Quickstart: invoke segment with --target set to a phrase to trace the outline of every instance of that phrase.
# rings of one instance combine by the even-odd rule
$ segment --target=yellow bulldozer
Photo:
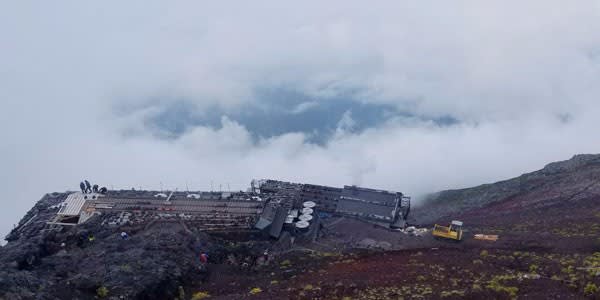
[[[432,235],[437,238],[452,239],[450,240],[461,241],[463,233],[462,229],[463,223],[462,221],[453,220],[449,226],[442,226],[435,223],[432,233]]]

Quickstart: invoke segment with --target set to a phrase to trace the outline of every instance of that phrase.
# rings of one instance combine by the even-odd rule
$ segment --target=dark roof
[[[359,217],[381,220],[390,221],[392,220],[392,212],[394,208],[393,206],[387,206],[363,202],[342,199],[338,203],[337,207],[336,212],[340,213],[353,215]]]
[[[345,199],[351,200],[355,200],[359,201],[388,206],[395,206],[398,199],[402,197],[402,193],[396,193],[387,191],[364,188],[353,186],[344,186],[341,197]]]
[[[339,201],[337,205],[336,212],[346,214],[354,215],[360,217],[378,220],[393,221],[394,217],[392,213],[398,202],[401,198],[402,193],[394,193],[386,191],[362,188],[353,186],[345,186]]]
[[[271,225],[270,231],[269,232],[270,236],[274,237],[275,238],[279,238],[280,235],[287,215],[287,209],[283,207],[278,207],[276,211],[275,216]]]
[[[336,188],[324,186],[313,185],[305,184],[302,188],[301,195],[300,193],[301,200],[300,202],[310,201],[314,201],[319,206],[319,210],[324,211],[330,212],[334,212],[342,192],[342,188]]]

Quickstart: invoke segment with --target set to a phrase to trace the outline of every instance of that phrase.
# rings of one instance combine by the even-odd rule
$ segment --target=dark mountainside
[[[425,201],[423,205],[415,210],[412,217],[415,222],[421,224],[427,224],[445,216],[456,216],[469,212],[473,213],[480,212],[486,219],[489,215],[514,214],[519,215],[525,211],[545,208],[566,207],[571,204],[594,199],[600,194],[600,155],[585,154],[575,156],[569,160],[551,163],[547,165],[541,170],[525,174],[512,179],[465,189],[443,191],[430,195]]]
[[[211,234],[188,228],[184,222],[152,222],[143,226],[123,226],[116,228],[102,226],[99,216],[81,225],[48,231],[44,221],[57,212],[50,207],[64,201],[66,193],[48,194],[39,201],[7,237],[9,243],[0,249],[0,299],[293,299],[479,299],[484,298],[499,299],[600,298],[600,155],[576,155],[570,160],[552,163],[540,170],[508,180],[467,189],[443,191],[430,196],[423,205],[414,209],[410,220],[429,228],[435,223],[446,224],[455,219],[465,222],[465,238],[460,243],[433,239],[428,231],[420,237],[393,231],[344,217],[333,217],[325,222],[319,239],[292,246],[285,236],[278,241],[257,235]],[[197,253],[201,250],[210,252],[210,260],[206,270],[200,268]],[[472,239],[475,233],[499,234],[499,240],[494,242]],[[125,241],[118,234],[123,230],[131,234]],[[270,249],[270,256],[266,261],[263,257],[263,249]],[[93,242],[86,239],[90,232],[94,234]]]
[[[565,161],[550,163],[540,170],[511,179],[466,189],[442,191],[431,195],[426,199],[423,206],[416,210],[413,216],[417,223],[429,223],[445,215],[450,216],[485,207],[494,203],[504,202],[507,206],[502,208],[498,213],[513,213],[517,208],[524,209],[534,209],[561,204],[561,202],[574,202],[587,198],[594,197],[600,194],[600,155],[582,154]]]

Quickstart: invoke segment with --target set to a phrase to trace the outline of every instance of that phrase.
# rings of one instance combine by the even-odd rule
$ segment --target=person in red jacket
[[[207,254],[203,252],[203,253],[200,254],[200,262],[203,264],[207,264],[208,260],[208,256]]]

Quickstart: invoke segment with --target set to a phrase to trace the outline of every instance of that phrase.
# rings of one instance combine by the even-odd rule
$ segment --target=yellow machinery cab
[[[454,219],[448,227],[435,224],[433,229],[432,234],[435,237],[450,239],[458,241],[462,240],[462,230],[463,222],[455,220]]]

